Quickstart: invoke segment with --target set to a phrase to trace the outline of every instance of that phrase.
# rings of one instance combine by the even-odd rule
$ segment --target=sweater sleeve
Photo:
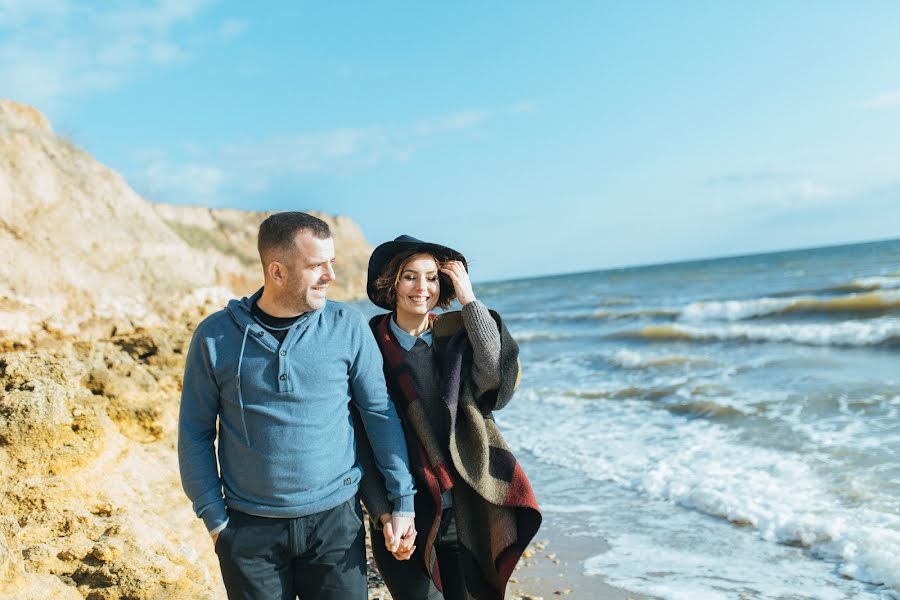
[[[461,312],[473,351],[472,379],[475,385],[477,396],[482,396],[485,392],[496,389],[500,386],[501,374],[500,363],[501,337],[497,325],[484,304],[476,300],[463,305]]]
[[[359,413],[355,406],[351,406],[351,413],[354,423],[357,447],[357,459],[362,470],[362,475],[359,491],[360,497],[368,512],[371,520],[377,525],[381,514],[393,512],[393,506],[387,496],[384,480],[379,471],[373,455],[372,448],[367,436]]]
[[[196,515],[202,519],[208,531],[214,531],[227,521],[227,513],[222,492],[222,482],[219,475],[215,451],[216,425],[218,412],[219,392],[213,373],[207,341],[198,327],[192,339],[186,361],[178,423],[178,456],[180,473],[183,489],[191,501]]]
[[[415,488],[410,470],[406,444],[401,424],[393,403],[389,397],[384,379],[382,358],[376,342],[361,315],[357,315],[358,319],[355,335],[357,346],[355,359],[350,369],[350,380],[353,402],[359,412],[372,453],[374,463],[383,478],[388,500],[393,502],[393,513],[413,514]]]

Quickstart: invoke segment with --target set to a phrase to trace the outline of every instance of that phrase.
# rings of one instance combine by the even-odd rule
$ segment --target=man
[[[230,301],[227,307],[198,324],[187,355],[179,421],[178,455],[183,488],[212,536],[229,599],[366,599],[367,593],[364,530],[357,495],[360,476],[349,403],[358,409],[393,507],[387,540],[390,551],[411,547],[414,537],[414,489],[401,425],[386,390],[380,352],[362,315],[343,304],[325,300],[328,286],[334,279],[334,245],[327,223],[304,213],[290,212],[271,215],[259,226],[258,247],[264,270],[264,287],[249,298]]]

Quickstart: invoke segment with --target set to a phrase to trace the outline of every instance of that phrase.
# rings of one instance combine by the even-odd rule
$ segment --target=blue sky
[[[119,172],[148,200],[252,209],[310,209],[351,216],[374,244],[404,233],[455,246],[470,258],[474,280],[492,280],[900,236],[900,2],[506,2],[402,3],[220,2],[200,0],[89,3],[72,0],[0,0],[0,95],[38,106],[61,133]]]

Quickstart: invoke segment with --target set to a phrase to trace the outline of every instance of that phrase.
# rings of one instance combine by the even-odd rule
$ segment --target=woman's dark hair
[[[450,257],[438,255],[434,251],[419,249],[412,249],[400,252],[390,259],[382,272],[373,284],[373,299],[390,306],[396,308],[396,287],[403,269],[412,257],[423,254],[432,257],[440,268]],[[439,295],[436,307],[446,309],[456,297],[455,291],[452,281],[438,269],[438,277],[440,285]]]

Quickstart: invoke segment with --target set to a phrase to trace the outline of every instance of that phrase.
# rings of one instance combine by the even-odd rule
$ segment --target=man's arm
[[[222,484],[219,476],[215,452],[216,422],[218,412],[219,390],[214,377],[206,340],[198,328],[192,339],[186,362],[179,416],[178,437],[178,455],[180,472],[183,489],[193,504],[194,511],[203,521],[212,536],[217,535],[227,523],[228,517],[222,494]]]
[[[407,449],[403,431],[393,403],[389,398],[383,372],[382,358],[374,338],[360,315],[356,312],[357,320],[354,336],[356,345],[354,360],[349,373],[353,402],[358,409],[369,441],[376,466],[383,477],[388,499],[392,502],[394,516],[414,516],[414,483],[410,473]]]

